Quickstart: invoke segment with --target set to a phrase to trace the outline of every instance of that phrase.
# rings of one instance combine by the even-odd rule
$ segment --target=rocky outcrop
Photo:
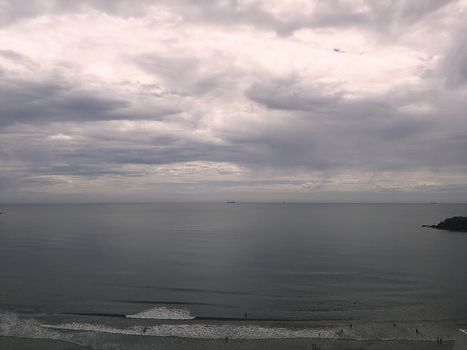
[[[445,230],[463,232],[467,232],[467,217],[456,216],[454,217],[448,218],[444,220],[438,224],[434,225],[423,225],[423,227],[428,227]]]

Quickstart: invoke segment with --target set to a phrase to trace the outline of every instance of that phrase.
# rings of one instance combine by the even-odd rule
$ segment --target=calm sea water
[[[209,338],[290,338],[421,339],[452,338],[457,328],[467,326],[467,233],[454,233],[420,227],[456,215],[467,215],[467,205],[449,204],[218,204],[103,204],[1,205],[0,225],[0,335],[13,335],[71,340],[92,346],[115,336],[114,343],[122,335]]]

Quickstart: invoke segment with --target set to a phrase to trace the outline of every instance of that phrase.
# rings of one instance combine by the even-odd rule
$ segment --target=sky
[[[356,0],[198,0],[147,1],[143,0],[0,0],[0,202],[121,202],[198,201],[393,202],[467,202],[467,1],[429,0],[360,1]]]

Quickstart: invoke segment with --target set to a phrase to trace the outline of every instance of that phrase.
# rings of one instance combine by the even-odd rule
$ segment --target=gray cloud
[[[169,57],[156,53],[146,53],[135,57],[131,57],[131,62],[141,68],[149,74],[163,81],[164,87],[173,94],[185,96],[193,96],[207,94],[226,87],[224,86],[234,84],[234,78],[236,74],[236,69],[228,64],[221,71],[213,69],[213,66],[206,66],[206,62],[201,63],[201,58],[187,54],[183,56]],[[223,57],[217,57],[217,60],[222,62]]]
[[[333,191],[378,192],[416,191],[449,193],[464,189],[467,182],[467,142],[465,85],[467,81],[467,48],[462,25],[457,24],[446,9],[455,1],[410,1],[372,2],[363,8],[350,1],[317,1],[313,11],[273,11],[263,2],[175,0],[168,2],[100,1],[5,1],[1,4],[0,29],[22,45],[5,44],[0,50],[0,194],[8,193],[11,198],[23,198],[24,190],[49,196],[90,191],[147,195],[156,190],[182,198],[184,191],[238,191],[251,199],[260,191],[273,193],[270,198],[302,198],[303,191],[323,193],[324,198]],[[451,37],[449,45],[433,45],[416,34],[429,32],[442,22],[443,35]],[[331,50],[339,40],[353,42],[375,51],[374,58],[345,49]],[[44,37],[55,51],[37,46],[27,31],[44,31]],[[312,39],[291,35],[302,28],[312,28]],[[61,32],[54,33],[53,15],[60,15]],[[75,23],[75,14],[102,12],[107,16],[83,16]],[[102,32],[85,31],[94,22],[101,25]],[[167,12],[151,10],[152,6],[162,6]],[[44,15],[43,24],[33,19]],[[141,44],[133,33],[142,34]],[[85,53],[75,57],[67,52]]]
[[[41,82],[37,83],[33,82],[16,80],[12,81],[2,81],[0,88],[0,103],[2,107],[0,114],[0,119],[3,126],[14,123],[43,122],[85,120],[101,120],[124,119],[130,117],[119,112],[119,110],[129,105],[124,101],[116,99],[94,96],[89,92],[85,92],[75,89],[67,84],[61,84],[57,82]]]
[[[463,25],[454,33],[455,39],[452,43],[446,55],[443,59],[440,69],[446,80],[447,85],[451,88],[466,87],[467,83],[467,36],[466,34],[467,26]]]
[[[104,91],[95,92],[73,84],[62,79],[47,79],[35,81],[13,78],[5,78],[0,81],[0,103],[2,107],[0,114],[1,128],[16,123],[37,123],[81,121],[116,120],[129,119],[159,119],[165,116],[177,113],[177,110],[164,107],[142,113],[135,112],[130,109],[131,103],[126,99],[110,96],[111,94]]]
[[[332,101],[325,95],[320,97],[317,91],[301,90],[299,85],[291,82],[300,98],[287,92],[291,90],[285,84],[282,89],[275,89],[278,83],[274,81],[269,84],[263,82],[263,87],[255,82],[253,90],[271,91],[271,99],[277,104],[271,104],[260,99],[268,108],[280,110],[280,114],[274,118],[279,122],[245,133],[223,133],[224,144],[215,144],[207,140],[197,139],[182,129],[176,132],[144,132],[140,130],[112,135],[103,131],[99,133],[92,132],[78,141],[71,141],[62,148],[56,148],[56,141],[47,141],[41,136],[34,140],[29,133],[21,132],[21,128],[10,129],[15,141],[25,146],[8,150],[31,169],[42,174],[87,176],[110,175],[134,175],[133,171],[117,170],[118,166],[128,164],[156,165],[195,161],[232,162],[252,168],[281,169],[300,169],[308,171],[324,171],[349,169],[369,171],[401,170],[448,167],[467,163],[465,155],[466,138],[461,134],[450,131],[448,138],[433,139],[432,132],[436,125],[433,120],[421,121],[397,112],[397,97],[389,95],[369,100],[347,102],[341,97],[333,96]],[[74,101],[64,103],[67,107],[74,108]],[[282,91],[287,93],[282,96],[274,96]],[[92,107],[93,112],[100,109]],[[85,122],[78,119],[73,122]],[[252,88],[246,91],[251,94]]]
[[[315,6],[310,14],[303,10],[303,4],[299,4],[292,16],[290,14],[286,17],[268,11],[270,4],[258,2],[244,3],[235,0],[227,1],[214,1],[206,0],[194,2],[187,0],[175,0],[170,4],[183,16],[184,20],[204,23],[208,22],[223,26],[230,25],[248,25],[267,30],[271,30],[280,35],[288,35],[297,30],[305,28],[338,27],[369,27],[384,32],[392,31],[399,32],[423,19],[430,14],[449,4],[453,0],[446,0],[438,1],[434,0],[426,1],[401,0],[389,2],[367,2],[365,11],[361,11],[360,3],[354,1],[336,0],[311,2]]]
[[[277,157],[286,165],[303,166],[318,170],[333,168],[355,168],[375,171],[384,170],[428,168],[436,169],[459,165],[466,166],[467,160],[464,150],[466,146],[467,138],[448,123],[443,123],[443,119],[448,115],[456,115],[462,96],[451,106],[446,106],[443,102],[438,90],[428,90],[422,93],[408,90],[404,94],[392,93],[370,98],[346,100],[338,94],[328,95],[325,88],[317,89],[302,86],[292,79],[287,82],[283,80],[279,81],[256,83],[246,92],[248,97],[270,109],[280,110],[282,117],[291,121],[283,124],[276,130],[272,130],[270,137],[261,137],[271,142],[270,148],[277,147],[283,154]],[[408,102],[414,103],[426,101],[438,103],[448,108],[430,114],[408,114],[398,109]],[[436,134],[445,136],[436,138]],[[259,140],[255,134],[254,139]]]
[[[2,57],[15,63],[18,64],[24,65],[27,69],[37,69],[39,68],[39,64],[35,63],[33,60],[28,57],[17,52],[12,50],[0,50],[0,57]]]
[[[306,28],[333,27],[370,27],[384,32],[404,30],[407,26],[412,26],[432,13],[453,2],[453,0],[402,0],[387,2],[369,2],[363,12],[358,1],[347,0],[313,1],[314,8],[311,13],[304,13],[302,6],[296,8],[294,15],[285,17],[269,12],[269,3],[253,2],[245,3],[237,0],[219,1],[204,0],[195,2],[187,0],[175,0],[164,4],[182,16],[184,21],[202,23],[209,23],[222,26],[231,25],[247,25],[274,31],[281,35],[288,35],[299,29]],[[78,1],[60,0],[47,1],[35,0],[4,0],[2,6],[3,14],[0,18],[0,24],[9,25],[17,21],[46,14],[58,15],[72,13],[81,13],[93,9],[97,11],[126,18],[132,16],[145,16],[149,7],[161,4],[148,0],[82,0]]]
[[[0,24],[5,25],[11,25],[18,21],[43,15],[59,15],[73,13],[79,13],[86,12],[90,10],[95,10],[106,13],[118,15],[123,17],[140,16],[144,15],[147,6],[154,2],[150,0],[138,0],[134,1],[128,0],[81,0],[77,1],[69,0],[54,0],[50,1],[34,0],[1,0],[0,5],[2,10],[0,13]]]
[[[305,91],[302,87],[294,83],[293,79],[284,79],[272,81],[268,83],[263,82],[253,84],[246,92],[246,96],[254,101],[272,109],[296,111],[323,111],[335,109],[337,104],[341,103],[341,96],[337,93],[323,94],[322,89],[318,86],[313,86]]]

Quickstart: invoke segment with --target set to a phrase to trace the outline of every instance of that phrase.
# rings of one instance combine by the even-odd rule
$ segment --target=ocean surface
[[[286,339],[294,338],[435,340],[439,337],[453,339],[458,328],[467,327],[467,233],[456,233],[421,227],[455,215],[467,215],[467,204],[301,204],[193,203],[189,204],[4,204],[0,208],[0,274],[0,336],[15,336],[64,340],[96,348],[109,344],[115,347],[142,349],[151,344],[148,340],[163,337],[210,339]]]

